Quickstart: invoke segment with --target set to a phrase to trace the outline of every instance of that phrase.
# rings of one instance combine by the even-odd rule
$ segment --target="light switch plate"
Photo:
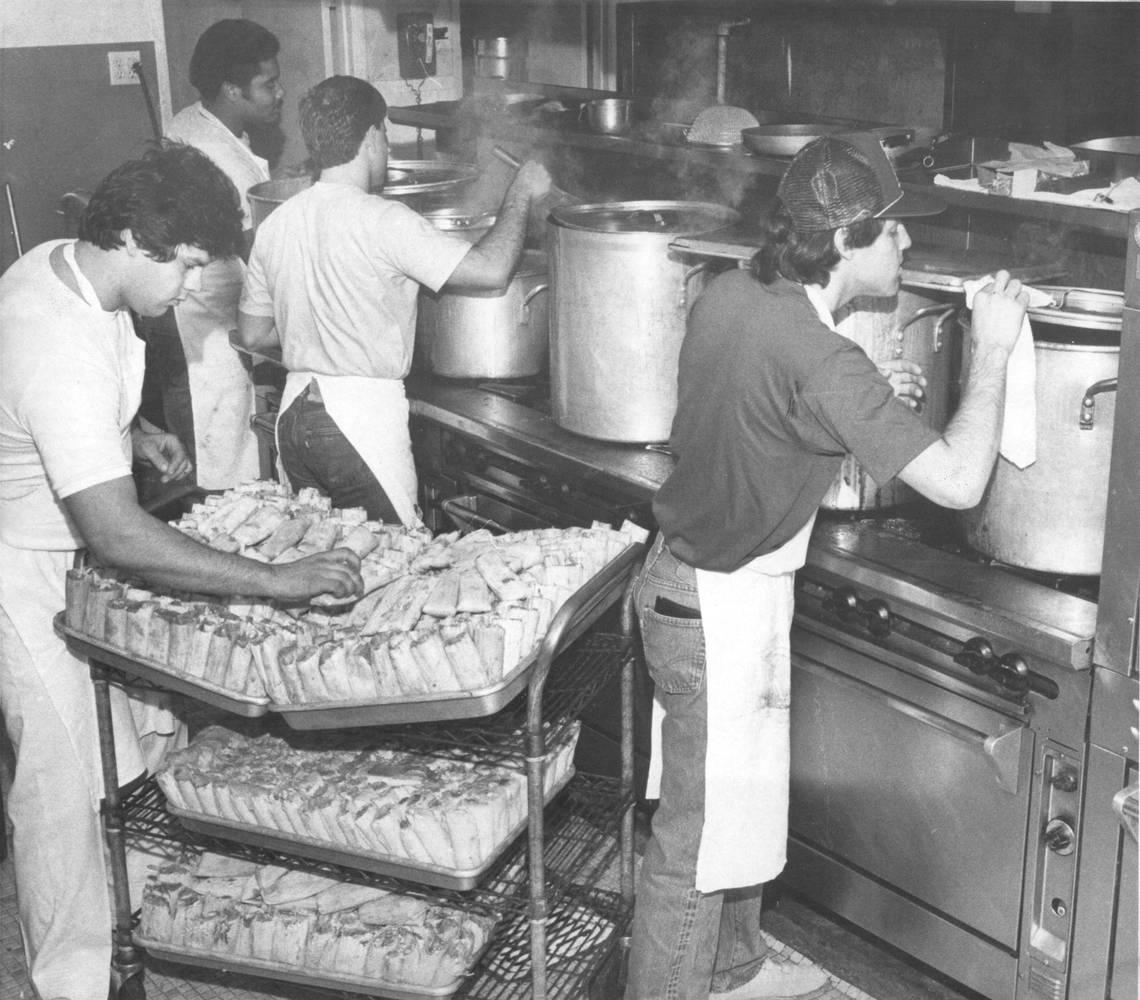
[[[125,85],[139,85],[140,81],[134,70],[134,66],[141,61],[140,51],[108,51],[108,59],[110,84],[114,86]]]

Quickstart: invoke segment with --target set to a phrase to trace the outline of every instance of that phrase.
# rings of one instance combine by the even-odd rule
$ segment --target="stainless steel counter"
[[[412,416],[428,419],[456,432],[480,439],[493,448],[507,449],[521,461],[545,465],[553,457],[560,465],[577,469],[583,477],[619,486],[636,498],[648,501],[672,470],[672,457],[639,445],[613,444],[589,439],[562,429],[548,414],[497,395],[474,384],[413,375],[406,382]]]

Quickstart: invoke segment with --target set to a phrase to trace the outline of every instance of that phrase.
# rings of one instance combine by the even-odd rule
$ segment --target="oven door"
[[[891,664],[900,654],[859,641],[818,622],[799,618],[793,632],[791,787],[789,862],[783,881],[879,937],[990,996],[1014,995],[1035,734],[1014,713],[1004,714],[981,697],[976,701]]]
[[[1135,678],[1099,668],[1095,671],[1085,794],[1086,806],[1082,828],[1076,917],[1073,934],[1073,956],[1069,995],[1072,1000],[1135,1000],[1138,994],[1137,913],[1138,885],[1137,802],[1140,767],[1137,762],[1136,706],[1140,696],[1140,685]]]

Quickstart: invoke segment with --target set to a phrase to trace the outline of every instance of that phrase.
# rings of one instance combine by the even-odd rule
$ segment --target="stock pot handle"
[[[1121,790],[1113,797],[1112,806],[1121,825],[1135,844],[1138,839],[1138,820],[1140,820],[1140,807],[1138,807],[1138,798],[1140,798],[1140,786],[1134,784]]]
[[[530,326],[530,314],[529,305],[532,300],[540,293],[547,290],[549,286],[546,282],[535,286],[523,299],[520,305],[520,314],[519,325],[526,326]]]
[[[707,270],[712,264],[712,260],[707,260],[687,269],[684,273],[682,279],[682,286],[679,304],[680,309],[686,313],[689,311],[690,305],[688,298],[688,289],[690,281],[695,275],[703,270]]]
[[[957,305],[947,305],[943,303],[936,303],[920,308],[899,327],[899,335],[908,327],[917,321],[930,316],[938,316],[933,332],[933,349],[936,354],[941,351],[943,343],[943,336],[946,324],[958,309]]]
[[[1100,393],[1117,390],[1118,381],[1115,377],[1096,382],[1086,389],[1081,402],[1079,421],[1079,429],[1084,430],[1090,430],[1094,428],[1095,410],[1095,397]]]

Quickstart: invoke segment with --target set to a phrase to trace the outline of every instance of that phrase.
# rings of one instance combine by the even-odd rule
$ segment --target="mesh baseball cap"
[[[780,182],[778,194],[789,213],[797,230],[803,232],[834,230],[868,218],[901,218],[935,215],[946,207],[939,198],[919,192],[904,192],[876,134],[855,132],[822,136],[809,143],[795,156]]]

